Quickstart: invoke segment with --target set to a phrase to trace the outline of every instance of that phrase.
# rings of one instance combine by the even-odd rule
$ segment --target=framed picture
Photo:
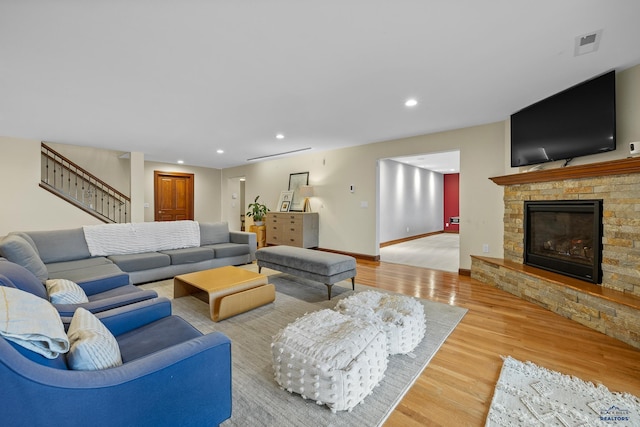
[[[296,173],[290,174],[289,183],[289,191],[293,192],[292,200],[289,207],[289,211],[293,211],[302,212],[304,207],[304,198],[301,198],[299,194],[299,190],[301,186],[308,185],[309,172],[302,172],[300,173]]]
[[[281,212],[288,212],[290,208],[292,200],[293,200],[293,191],[282,191],[279,198],[278,205],[278,210]]]

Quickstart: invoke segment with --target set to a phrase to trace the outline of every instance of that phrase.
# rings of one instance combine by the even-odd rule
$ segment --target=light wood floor
[[[386,422],[385,426],[483,426],[502,364],[501,356],[509,355],[521,361],[531,361],[541,366],[596,383],[602,383],[612,391],[625,391],[640,397],[640,351],[628,345],[495,288],[458,274],[394,264],[358,261],[357,282],[413,296],[467,308],[469,311]]]

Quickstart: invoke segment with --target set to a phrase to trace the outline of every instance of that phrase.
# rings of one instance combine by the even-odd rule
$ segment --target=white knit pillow
[[[95,315],[83,308],[77,308],[71,322],[67,333],[70,345],[70,349],[67,358],[68,367],[75,370],[99,370],[118,366],[122,365],[121,355],[118,344],[114,336],[110,332]]]
[[[45,283],[50,301],[54,304],[72,304],[85,303],[89,301],[83,289],[73,281],[65,279],[49,279]]]

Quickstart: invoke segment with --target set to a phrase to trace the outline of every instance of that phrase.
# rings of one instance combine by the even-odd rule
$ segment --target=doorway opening
[[[223,218],[228,222],[230,230],[246,231],[245,226],[245,214],[246,210],[245,197],[245,176],[227,178],[227,193],[231,200],[225,212],[223,212]]]
[[[458,272],[459,266],[459,168],[460,150],[381,159],[378,163],[378,236],[381,261]]]

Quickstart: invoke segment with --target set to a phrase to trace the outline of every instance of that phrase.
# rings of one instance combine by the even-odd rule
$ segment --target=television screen
[[[576,157],[616,150],[615,83],[615,71],[610,72],[582,83],[529,106],[511,115],[511,167],[530,165],[559,160],[569,160]]]

